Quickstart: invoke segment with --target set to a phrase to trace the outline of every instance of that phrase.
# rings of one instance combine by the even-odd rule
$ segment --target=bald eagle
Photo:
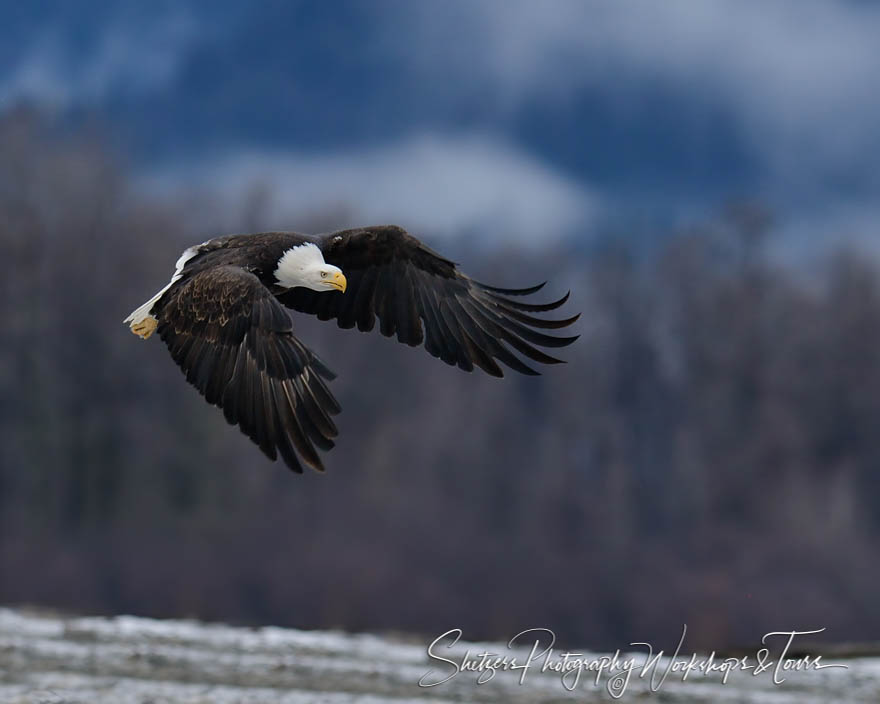
[[[287,308],[337,322],[339,327],[371,331],[378,317],[380,333],[412,346],[423,344],[431,355],[469,372],[476,365],[492,376],[504,376],[499,362],[525,375],[539,374],[513,354],[511,349],[536,362],[550,364],[561,362],[536,348],[569,346],[577,337],[550,336],[535,329],[564,329],[580,317],[549,321],[530,314],[558,309],[570,296],[543,305],[512,300],[536,292],[545,284],[523,289],[496,288],[477,282],[457,270],[457,266],[396,225],[348,229],[316,237],[287,231],[219,237],[185,250],[169,283],[124,320],[134,333],[147,340],[156,329],[188,380],[212,404],[221,407],[229,424],[237,424],[272,461],[280,457],[294,472],[303,472],[301,461],[321,472],[324,467],[315,447],[329,451],[338,432],[332,418],[342,410],[325,383],[335,377],[325,363],[295,336]]]

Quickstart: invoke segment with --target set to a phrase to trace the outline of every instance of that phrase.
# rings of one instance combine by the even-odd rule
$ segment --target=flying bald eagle
[[[504,376],[498,361],[523,374],[539,374],[513,354],[509,347],[535,362],[550,364],[561,362],[535,347],[565,347],[578,338],[547,335],[535,329],[565,328],[580,317],[548,321],[529,314],[557,309],[568,299],[569,293],[553,303],[536,304],[511,300],[537,291],[545,284],[523,289],[504,289],[484,285],[459,272],[455,265],[397,226],[377,226],[340,231],[320,236],[281,232],[219,237],[185,250],[178,260],[171,282],[124,320],[134,333],[147,340],[156,329],[176,362],[207,401],[223,409],[227,422],[238,425],[273,461],[280,455],[292,471],[303,472],[300,460],[319,471],[324,469],[315,447],[329,451],[338,432],[331,418],[342,410],[325,384],[335,376],[318,356],[295,337],[288,308],[326,320],[336,319],[338,327],[371,331],[378,317],[380,333],[412,346],[423,344],[430,354],[469,372],[475,365],[494,376]]]

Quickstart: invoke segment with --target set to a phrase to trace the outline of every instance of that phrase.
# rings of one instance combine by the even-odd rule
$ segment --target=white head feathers
[[[278,262],[274,274],[275,278],[281,286],[288,288],[300,286],[320,291],[331,289],[339,289],[344,290],[344,276],[339,268],[326,263],[319,247],[312,243],[306,243],[291,248],[285,252]]]
[[[306,272],[325,263],[320,248],[310,242],[293,247],[286,251],[280,259],[274,273],[276,279],[280,285],[287,287],[299,286],[307,278]]]

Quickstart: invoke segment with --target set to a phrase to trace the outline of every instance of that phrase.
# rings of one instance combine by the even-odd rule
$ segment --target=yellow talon
[[[146,340],[154,333],[158,325],[157,319],[152,316],[145,317],[145,319],[138,323],[130,325],[132,332],[137,335]]]

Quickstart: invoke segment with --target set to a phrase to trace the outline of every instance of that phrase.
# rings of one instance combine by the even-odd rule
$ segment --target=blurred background
[[[875,639],[880,635],[880,561],[880,281],[877,268],[880,179],[879,6],[854,0],[605,2],[508,0],[281,2],[66,2],[0,3],[0,601],[82,611],[209,619],[235,623],[437,634],[460,626],[468,639],[506,639],[526,627],[545,626],[578,647],[615,648],[631,641],[676,642],[686,622],[692,647],[718,648],[755,643],[766,631],[825,628],[831,641]],[[581,311],[580,340],[562,355],[570,362],[535,379],[467,374],[390,340],[297,317],[298,334],[340,374],[332,387],[344,410],[326,475],[296,476],[270,461],[189,387],[158,339],[142,344],[120,321],[167,281],[183,248],[219,234],[277,229],[316,232],[387,221],[402,225],[488,283],[523,287],[549,278],[547,300],[572,291],[567,313]]]

